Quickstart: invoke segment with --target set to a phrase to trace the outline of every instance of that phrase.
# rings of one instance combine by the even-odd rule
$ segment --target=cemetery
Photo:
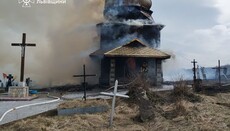
[[[166,25],[155,22],[155,16],[153,16],[152,0],[84,0],[84,2],[77,1],[71,1],[71,8],[60,18],[56,11],[52,14],[52,18],[55,18],[54,22],[44,27],[49,29],[46,33],[34,26],[35,31],[27,30],[28,33],[22,33],[22,38],[21,42],[9,43],[13,38],[7,38],[9,42],[3,46],[11,47],[7,53],[1,53],[0,59],[5,63],[0,69],[4,71],[0,80],[0,131],[46,131],[119,130],[158,131],[199,130],[203,131],[216,130],[230,131],[230,96],[229,65],[221,66],[220,60],[218,60],[218,66],[208,69],[198,66],[198,61],[194,59],[188,62],[194,68],[186,70],[193,79],[186,79],[182,76],[173,78],[169,81],[165,81],[164,72],[164,67],[168,67],[177,66],[174,54],[161,48],[161,32]],[[23,8],[30,8],[36,4],[35,1],[19,1]],[[46,16],[47,21],[43,21],[36,17],[35,22],[42,21],[44,25],[52,21],[51,16]],[[92,21],[98,17],[97,10],[94,11],[95,6],[101,9],[101,19]],[[35,32],[40,32],[45,39],[41,38]],[[216,71],[215,73],[205,72],[212,69]],[[5,59],[2,54],[11,55]],[[40,83],[35,86],[34,81],[38,80]],[[87,6],[87,11],[82,11],[84,6]],[[38,6],[34,9],[41,13]],[[88,6],[95,1],[99,3]],[[74,15],[70,15],[73,10],[76,11]],[[32,39],[35,43],[26,42]],[[170,60],[175,62],[167,65]],[[208,75],[215,74],[215,78]],[[93,12],[87,12],[92,8]],[[80,20],[80,24],[74,21]],[[20,51],[14,47],[20,47]],[[104,5],[102,10],[100,5]],[[23,11],[28,13],[28,9]],[[163,42],[168,41],[163,38]],[[175,44],[175,42],[170,42],[170,44]],[[75,6],[79,8],[74,10]],[[19,33],[13,32],[14,35]],[[62,24],[58,23],[62,20]],[[81,3],[82,7],[78,5]]]

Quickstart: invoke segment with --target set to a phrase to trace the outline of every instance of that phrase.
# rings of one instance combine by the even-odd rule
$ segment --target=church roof
[[[154,48],[149,47],[147,46],[137,39],[135,39],[130,42],[124,45],[111,50],[103,54],[107,57],[138,57],[153,58],[166,59],[170,58],[170,55]]]
[[[159,50],[149,47],[137,39],[135,39],[130,42],[124,45],[113,49],[108,51],[98,50],[90,55],[93,56],[98,55],[102,55],[102,54],[106,57],[139,57],[150,58],[167,59],[171,57],[171,56],[166,53],[163,52]]]
[[[104,53],[108,52],[105,50],[99,49],[94,52],[89,55],[91,56],[104,56]]]

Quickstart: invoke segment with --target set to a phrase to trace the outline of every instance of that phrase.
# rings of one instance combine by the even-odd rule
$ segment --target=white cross
[[[118,84],[118,80],[115,81],[114,92],[112,93],[113,92],[109,93],[105,92],[100,92],[101,95],[112,96],[113,96],[112,107],[112,111],[111,112],[109,126],[111,127],[113,122],[113,118],[115,110],[115,104],[116,96],[127,98],[129,98],[129,96],[127,95],[118,94],[117,91]]]

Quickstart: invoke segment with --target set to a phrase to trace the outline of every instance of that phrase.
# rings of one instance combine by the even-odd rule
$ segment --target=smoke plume
[[[1,29],[0,34],[0,40],[1,44],[0,51],[0,73],[11,73],[19,78],[20,68],[20,47],[11,47],[10,43],[21,42],[22,37],[22,33],[27,33],[27,42],[38,44],[35,48],[30,47],[26,48],[26,58],[25,77],[29,77],[41,85],[46,85],[50,80],[54,84],[65,84],[69,83],[80,82],[80,79],[76,78],[72,78],[73,74],[82,74],[82,65],[86,64],[87,73],[98,73],[99,67],[87,56],[91,53],[98,47],[99,39],[96,30],[96,24],[103,21],[103,12],[104,0],[67,0],[67,4],[57,5],[40,5],[32,4],[32,8],[23,8],[17,1],[1,0],[0,3],[0,25]]]

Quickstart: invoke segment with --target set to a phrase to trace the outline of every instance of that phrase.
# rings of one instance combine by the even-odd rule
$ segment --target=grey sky
[[[230,20],[230,8],[229,10],[230,2],[227,0],[155,0],[152,8],[154,11],[154,16],[156,21],[166,25],[166,26],[162,31],[162,49],[167,51],[175,55],[175,58],[169,60],[164,64],[165,74],[167,78],[175,76],[169,76],[178,73],[176,69],[181,68],[192,68],[191,61],[195,58],[200,66],[216,66],[218,59],[222,60],[222,64],[230,64],[230,53],[228,50],[230,47],[229,40],[230,42],[230,30],[229,26]]]

